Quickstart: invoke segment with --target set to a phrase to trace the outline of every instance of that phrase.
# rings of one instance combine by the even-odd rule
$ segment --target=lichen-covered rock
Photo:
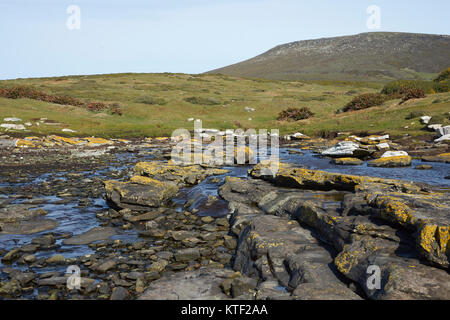
[[[359,165],[363,164],[363,161],[357,158],[337,158],[332,160],[332,163],[339,165]]]
[[[413,159],[409,156],[393,156],[391,157],[384,157],[376,159],[369,161],[367,165],[369,166],[376,167],[403,167],[410,166]]]
[[[422,161],[431,162],[441,162],[450,163],[450,153],[444,153],[434,156],[424,156],[422,157]]]
[[[165,182],[172,182],[178,185],[183,185],[187,184],[190,185],[199,183],[209,176],[223,174],[228,172],[228,170],[213,168],[209,168],[199,165],[193,165],[183,166],[175,164],[170,161],[168,163],[154,162],[138,162],[134,168],[134,172],[139,176],[142,176]]]

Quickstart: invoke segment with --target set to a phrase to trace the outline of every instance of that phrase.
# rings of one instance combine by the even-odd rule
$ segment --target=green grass
[[[367,131],[417,135],[426,133],[422,128],[417,119],[405,119],[412,111],[421,110],[427,115],[441,115],[450,110],[450,93],[430,94],[424,99],[411,101],[399,106],[399,100],[388,101],[382,105],[364,110],[339,114],[334,113],[360,93],[380,92],[383,83],[334,81],[276,81],[206,74],[196,75],[162,73],[164,74],[118,74],[8,80],[0,82],[0,87],[23,85],[30,86],[54,95],[65,95],[79,99],[85,102],[94,101],[120,105],[123,115],[112,115],[108,113],[94,113],[78,107],[60,105],[27,99],[12,99],[0,98],[0,118],[9,117],[19,117],[25,122],[29,121],[33,123],[27,135],[62,134],[61,129],[66,128],[76,130],[75,136],[92,135],[106,137],[170,136],[173,130],[179,128],[193,129],[193,123],[186,120],[190,118],[203,119],[203,127],[222,129],[232,128],[279,129],[281,134],[290,133],[299,131],[310,135],[316,134],[321,130],[340,131]],[[276,121],[279,112],[290,107],[309,107],[315,115],[310,119],[294,122]],[[55,126],[42,124],[37,127],[35,118],[47,118],[62,124]],[[153,97],[166,104],[149,104],[141,97]],[[255,108],[256,112],[246,112],[245,107]],[[216,101],[221,104],[213,105],[201,102]],[[198,104],[191,104],[193,96]]]

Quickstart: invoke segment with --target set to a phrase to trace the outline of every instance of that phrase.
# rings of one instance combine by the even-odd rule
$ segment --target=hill
[[[262,54],[248,60],[208,72],[237,76],[256,78],[294,80],[341,80],[364,81],[386,81],[398,79],[416,79],[428,80],[443,69],[450,65],[450,35],[442,35],[384,32],[372,32],[355,35],[294,42],[280,45]]]

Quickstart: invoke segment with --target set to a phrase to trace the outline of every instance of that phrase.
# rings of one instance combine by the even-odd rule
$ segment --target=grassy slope
[[[406,133],[413,135],[425,134],[417,120],[405,120],[406,115],[415,110],[424,110],[429,115],[441,114],[450,111],[450,93],[430,95],[425,99],[414,101],[398,106],[398,101],[389,101],[383,106],[361,111],[335,115],[334,112],[360,93],[380,91],[382,84],[377,83],[318,81],[302,82],[296,81],[272,81],[256,79],[248,79],[217,75],[155,74],[115,74],[109,75],[75,76],[55,78],[24,79],[0,81],[0,86],[28,85],[51,94],[72,96],[87,101],[99,101],[107,103],[119,103],[123,112],[122,116],[112,115],[105,113],[93,113],[77,107],[64,106],[26,99],[10,99],[0,98],[0,118],[9,117],[19,117],[25,121],[43,117],[62,123],[61,126],[33,125],[27,135],[62,134],[61,129],[65,127],[78,131],[75,135],[91,135],[109,137],[134,137],[170,135],[174,129],[181,128],[193,129],[193,123],[186,120],[191,117],[203,119],[203,127],[223,129],[232,128],[255,128],[280,129],[281,134],[300,131],[308,134],[312,134],[322,129],[341,131],[384,131],[395,135]],[[316,115],[312,119],[296,122],[282,122],[276,121],[277,114],[282,110],[292,106],[296,107],[309,106]],[[193,96],[219,99],[222,105],[208,106],[193,105],[182,99]],[[140,97],[145,95],[165,99],[168,103],[162,106],[145,104],[134,102]],[[245,106],[256,108],[255,112],[244,111]],[[431,103],[437,99],[442,101],[438,103]],[[410,129],[404,129],[408,124]]]

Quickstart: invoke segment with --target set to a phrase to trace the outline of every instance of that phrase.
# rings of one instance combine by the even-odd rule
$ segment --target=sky
[[[450,34],[450,1],[446,0],[370,0],[322,0],[318,1],[284,0],[112,0],[0,0],[0,79],[129,72],[166,72],[201,73],[248,59],[264,52],[275,46],[288,42],[377,31],[411,32],[437,34]],[[380,11],[367,13],[367,9],[375,4]],[[67,11],[73,5],[79,9],[79,20],[76,11]],[[368,27],[367,20],[380,22]]]

